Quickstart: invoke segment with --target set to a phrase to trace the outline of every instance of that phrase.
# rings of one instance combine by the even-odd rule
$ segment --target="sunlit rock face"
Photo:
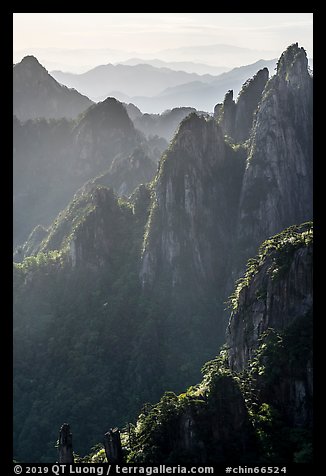
[[[216,109],[216,115],[220,114],[218,122],[191,115],[183,121],[160,167],[155,183],[151,212],[145,236],[143,257],[140,275],[144,285],[153,283],[157,277],[167,274],[172,285],[189,280],[214,283],[217,287],[225,278],[226,266],[235,276],[248,258],[256,253],[258,245],[268,237],[293,224],[304,222],[312,218],[312,78],[308,72],[306,52],[295,43],[285,51],[278,62],[277,73],[268,81],[268,72],[266,68],[258,72],[254,78],[245,84],[236,104],[233,99],[233,93],[229,90],[222,107]],[[227,130],[240,141],[250,135],[250,140],[246,150],[229,146],[224,137]],[[230,268],[228,259],[232,247],[233,263]],[[244,172],[241,153],[247,156]]]
[[[227,342],[229,350],[229,363],[232,370],[241,371],[247,366],[250,359],[252,359],[258,346],[261,335],[270,328],[283,330],[290,326],[297,318],[304,315],[312,310],[313,294],[312,284],[313,256],[312,242],[308,247],[303,244],[298,247],[292,244],[291,239],[284,238],[284,251],[273,251],[261,261],[257,272],[252,278],[249,285],[244,287],[241,291],[238,298],[238,307],[231,317],[227,331]],[[311,227],[308,223],[296,232],[311,233]]]
[[[261,399],[271,402],[292,425],[310,427],[312,422],[313,369],[312,346],[313,295],[313,259],[312,226],[310,222],[298,227],[292,227],[265,243],[265,249],[270,251],[257,262],[257,269],[247,284],[243,286],[237,297],[237,307],[232,313],[226,333],[229,365],[232,371],[241,372],[250,367],[258,349],[262,344],[261,340],[265,332],[277,332],[283,340],[276,353],[269,353],[261,363],[266,365],[266,359],[274,359],[274,369],[265,372],[261,370],[261,377],[258,383]],[[272,371],[282,373],[281,377],[273,380]],[[268,340],[264,344],[267,349]],[[297,361],[299,354],[301,362]]]
[[[141,276],[144,285],[151,285],[159,275],[165,274],[174,286],[186,282],[199,283],[203,286],[216,283],[227,262],[229,241],[234,233],[241,180],[244,166],[243,156],[237,153],[226,143],[221,129],[213,119],[208,120],[193,114],[183,121],[169,149],[161,162],[154,189],[151,212],[148,224],[148,232],[145,236]]]
[[[235,142],[243,142],[248,139],[252,128],[254,117],[262,97],[262,94],[269,77],[268,68],[264,68],[256,73],[253,78],[248,79],[243,85],[236,102],[233,98],[233,90],[227,91],[223,104],[217,104],[214,109],[214,115],[222,128],[224,134],[231,138]]]
[[[240,245],[244,250],[245,258],[255,254],[257,247],[263,240],[289,226],[312,219],[313,209],[312,197],[313,193],[312,162],[313,158],[312,139],[313,115],[312,116],[313,82],[307,68],[308,63],[304,49],[293,43],[282,55],[278,63],[276,75],[270,79],[264,91],[254,126],[242,188],[239,213],[238,236]]]

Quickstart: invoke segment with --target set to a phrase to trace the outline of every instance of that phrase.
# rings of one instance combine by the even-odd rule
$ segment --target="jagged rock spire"
[[[123,460],[122,453],[122,449],[119,428],[110,428],[109,432],[105,433],[104,439],[104,443],[107,460],[108,462],[116,464],[120,464]]]
[[[73,456],[72,439],[72,435],[71,433],[69,424],[65,423],[61,426],[59,436],[59,463],[73,463],[74,461]]]
[[[301,80],[298,84],[302,82],[302,78],[303,79],[309,76],[308,69],[308,61],[307,57],[306,52],[303,47],[299,47],[298,43],[294,43],[287,48],[282,54],[278,62],[277,67],[277,74],[280,79],[283,79],[288,82],[293,82],[293,81],[297,83],[300,78]]]
[[[223,104],[217,104],[214,109],[214,114],[224,133],[226,135],[236,142],[242,142],[248,139],[252,127],[254,116],[262,96],[263,91],[268,80],[269,73],[267,68],[263,68],[257,72],[254,76],[246,81],[242,87],[236,103],[233,98],[233,90],[230,90],[226,93]]]
[[[276,75],[271,78],[265,88],[253,129],[241,196],[238,233],[240,249],[245,250],[244,261],[256,253],[258,245],[267,238],[292,225],[312,219],[312,132],[313,118],[312,111],[313,97],[312,93],[313,81],[307,69],[308,64],[305,50],[296,43],[288,47],[279,60]]]

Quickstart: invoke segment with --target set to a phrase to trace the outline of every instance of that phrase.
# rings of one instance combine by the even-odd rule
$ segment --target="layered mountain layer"
[[[119,176],[120,159],[136,171],[139,136],[122,105],[112,99],[91,107],[79,121],[65,128],[65,134],[73,136],[76,154],[71,157],[75,177],[88,181],[48,228],[37,227],[26,245],[26,254],[34,253],[15,267],[15,445],[18,458],[52,462],[57,428],[66,420],[78,429],[77,452],[85,452],[111,426],[121,425],[135,416],[144,402],[156,401],[168,389],[178,393],[199,381],[199,368],[212,358],[223,341],[228,318],[225,302],[248,258],[257,254],[259,244],[283,228],[312,219],[311,90],[312,80],[307,70],[304,51],[295,44],[286,50],[279,62],[277,74],[268,81],[263,91],[254,88],[248,108],[248,122],[254,122],[246,142],[228,137],[216,119],[192,114],[184,119],[168,149],[160,159],[157,173],[153,181],[138,188],[129,200],[118,198],[106,186],[110,183],[102,168],[107,165]],[[280,251],[280,260],[295,257],[297,265],[283,268],[288,276],[281,286],[265,277],[264,263],[258,262],[257,275],[267,287],[259,290],[263,305],[251,303],[252,293],[239,295],[239,303],[247,299],[257,315],[242,325],[245,311],[231,322],[233,348],[243,349],[229,354],[224,396],[224,382],[216,382],[214,375],[220,375],[219,364],[208,366],[207,389],[212,392],[211,414],[217,430],[211,427],[195,441],[217,443],[219,455],[223,455],[236,432],[235,445],[241,448],[239,458],[250,444],[254,455],[259,446],[242,389],[237,387],[234,372],[243,370],[259,348],[265,329],[282,310],[294,314],[274,329],[288,342],[287,332],[295,322],[304,301],[296,292],[307,295],[306,308],[309,315],[310,297],[303,277],[292,286],[295,270],[309,278],[309,255],[301,241],[310,228],[305,227],[275,239],[276,254]],[[177,450],[194,452],[188,414],[181,420],[188,432]],[[286,285],[290,294],[286,305],[270,304],[272,290],[277,301],[285,297],[278,295]],[[50,437],[43,443],[27,436],[32,429],[40,429]],[[259,402],[263,418],[274,401],[264,399]],[[235,416],[229,404],[224,407],[225,395],[233,399],[238,412]],[[230,418],[230,428],[215,404],[217,400]],[[109,112],[113,109],[121,113],[119,121],[112,120]],[[289,459],[305,448],[291,446]],[[298,238],[301,250],[291,255]],[[277,337],[270,349],[279,349]],[[92,126],[98,118],[99,133]],[[26,125],[17,124],[22,134]],[[170,408],[170,397],[163,402]],[[292,150],[300,157],[295,162]],[[124,147],[123,158],[117,151]],[[170,445],[162,452],[170,454]],[[249,105],[257,103],[256,112]],[[62,171],[68,162],[63,159]]]
[[[23,244],[36,225],[48,227],[57,214],[62,210],[73,197],[76,191],[86,182],[104,174],[108,177],[106,183],[122,194],[130,194],[142,181],[147,182],[154,176],[159,158],[167,143],[163,139],[153,138],[147,140],[142,133],[136,130],[123,105],[113,98],[108,98],[104,101],[92,106],[75,121],[65,119],[55,120],[40,119],[21,122],[15,117],[13,125],[14,143],[13,155],[14,221],[14,246]],[[128,166],[119,165],[120,161]],[[139,157],[132,161],[131,157]],[[16,253],[16,259],[20,258]]]
[[[184,120],[177,135],[161,162],[158,174],[153,185],[152,206],[144,242],[141,275],[144,287],[165,280],[173,287],[179,282],[212,283],[224,296],[230,291],[224,278],[228,274],[239,274],[247,259],[255,254],[260,243],[270,236],[293,224],[304,222],[312,218],[312,79],[307,69],[307,59],[303,49],[294,44],[285,51],[279,61],[277,73],[266,83],[267,73],[264,69],[245,85],[235,107],[242,113],[247,108],[248,123],[254,121],[249,140],[245,145],[238,144],[232,129],[236,123],[237,112],[233,114],[233,127],[227,126],[227,104],[231,99],[227,97],[218,121],[192,116]],[[230,142],[225,136],[232,133],[233,137]],[[242,142],[243,137],[240,133],[238,141]],[[252,104],[258,104],[254,111]]]
[[[158,404],[144,406],[135,426],[129,426],[129,432],[124,435],[127,462],[151,465],[163,461],[168,464],[244,464],[253,465],[303,463],[312,463],[313,364],[312,355],[312,329],[313,325],[312,302],[312,223],[307,223],[300,226],[294,226],[264,242],[257,257],[249,262],[246,273],[238,284],[231,299],[233,308],[227,332],[227,343],[216,358],[203,366],[204,379],[179,395],[167,391]]]
[[[242,186],[239,216],[238,235],[242,248],[246,250],[245,259],[254,254],[257,246],[266,238],[295,223],[301,223],[312,218],[313,210],[312,194],[313,184],[312,168],[313,150],[313,80],[307,69],[308,64],[305,50],[294,44],[283,53],[277,65],[277,73],[266,85],[253,128],[248,154],[247,164]]]
[[[13,70],[13,114],[17,116],[20,120],[24,120],[36,118],[75,118],[81,113],[85,111],[93,102],[85,96],[81,94],[75,89],[70,89],[58,83],[37,60],[34,56],[26,56],[21,62],[14,65]]]

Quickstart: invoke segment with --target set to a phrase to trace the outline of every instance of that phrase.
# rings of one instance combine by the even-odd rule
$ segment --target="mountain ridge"
[[[263,243],[258,256],[248,263],[247,271],[232,297],[234,309],[231,315],[227,332],[227,342],[215,359],[205,364],[202,370],[203,378],[199,384],[190,387],[182,393],[166,392],[158,403],[143,408],[134,425],[128,425],[130,439],[123,429],[127,462],[135,464],[154,464],[160,461],[170,464],[232,464],[262,465],[267,464],[312,463],[312,405],[313,391],[312,368],[312,223],[307,223],[285,230]]]
[[[113,161],[126,160],[136,149],[154,163],[146,161],[133,161],[134,167],[138,162],[137,175],[139,180],[150,175],[140,168],[149,166],[151,171],[155,172],[158,159],[167,144],[163,139],[153,138],[146,139],[140,131],[136,130],[123,105],[114,98],[107,98],[104,102],[92,105],[73,122],[65,119],[51,120],[40,119],[21,122],[14,117],[14,148],[13,152],[14,204],[14,246],[23,244],[36,225],[48,227],[59,211],[65,207],[79,188],[87,181],[109,171]],[[121,173],[115,175],[118,182],[110,181],[111,186],[119,188],[123,185],[124,179]],[[131,177],[130,167],[128,165],[129,183],[138,185]]]
[[[128,96],[133,96],[142,94],[151,95],[156,94],[169,85],[174,85],[199,78],[203,81],[208,82],[215,78],[210,75],[198,75],[195,73],[188,73],[181,71],[176,71],[165,68],[157,68],[148,64],[144,64],[133,66],[117,64],[116,65],[109,64],[105,65],[100,65],[83,74],[66,74],[59,71],[53,71],[52,74],[60,82],[73,87],[88,95],[92,98],[100,97],[102,95],[107,95],[109,91],[118,89]],[[129,82],[132,75],[133,81]]]
[[[177,61],[175,62],[169,62],[165,61],[155,58],[151,59],[133,58],[129,58],[128,60],[122,61],[114,64],[125,64],[133,66],[139,64],[150,64],[157,67],[166,67],[178,71],[182,70],[189,73],[208,74],[216,75],[229,70],[231,67],[221,66],[213,66],[211,65],[198,63]]]
[[[267,67],[271,74],[275,67],[277,62],[276,60],[264,61],[266,60],[260,60],[250,65],[237,68],[235,68],[218,76],[212,82],[204,84],[199,81],[183,84],[161,92],[161,94],[153,97],[140,96],[132,97],[127,99],[124,97],[124,101],[132,102],[143,111],[150,113],[156,113],[166,109],[183,106],[184,107],[192,107],[209,112],[213,111],[216,102],[222,102],[226,91],[230,89],[234,90],[235,96],[239,93],[243,84],[248,78],[253,76],[258,70]]]
[[[65,117],[69,119],[76,117],[94,102],[74,89],[70,89],[58,83],[37,60],[34,56],[26,56],[21,62],[14,65],[13,70],[13,113],[19,118],[23,120],[42,117],[49,118],[60,118]]]
[[[236,143],[227,137],[215,118],[192,113],[183,119],[172,141],[160,160],[156,177],[148,184],[139,186],[130,199],[119,198],[105,186],[93,183],[74,198],[48,230],[36,229],[30,250],[43,238],[42,251],[14,265],[15,295],[14,311],[15,365],[15,450],[20,458],[53,462],[57,428],[66,420],[78,429],[79,438],[76,444],[79,454],[99,441],[108,428],[133,420],[144,402],[156,402],[167,388],[179,394],[168,393],[157,406],[144,406],[135,430],[129,425],[129,442],[138,440],[140,452],[130,454],[130,461],[152,463],[162,456],[162,460],[179,461],[186,455],[192,463],[208,461],[223,462],[226,454],[250,462],[259,454],[262,464],[310,460],[310,452],[309,368],[301,364],[311,356],[310,311],[285,329],[276,328],[267,335],[257,332],[262,340],[258,342],[245,306],[241,308],[243,296],[249,296],[256,325],[265,315],[271,324],[269,290],[274,288],[276,302],[292,303],[293,272],[302,283],[298,288],[309,297],[304,281],[310,274],[295,271],[310,268],[311,254],[298,249],[311,248],[310,223],[272,238],[268,231],[285,223],[278,218],[283,214],[291,226],[311,211],[312,190],[309,178],[312,166],[311,143],[311,83],[303,51],[295,43],[284,53],[276,75],[270,78],[262,92],[259,87],[253,93],[257,106],[248,140]],[[248,263],[254,275],[245,276],[241,289],[234,346],[241,345],[245,355],[252,339],[241,340],[247,328],[251,333],[256,353],[246,375],[234,375],[226,365],[228,358],[224,348],[218,358],[206,364],[204,386],[197,387],[200,366],[214,357],[219,346],[223,344],[227,320],[224,304],[249,257],[255,256],[259,244],[268,239],[267,250],[276,254],[260,255]],[[296,402],[302,410],[303,420],[298,422],[294,414],[281,412],[284,402]],[[280,213],[275,217],[265,204],[272,191]],[[272,390],[277,381],[284,382],[286,390],[277,401]],[[86,156],[93,161],[92,144],[81,129],[81,145],[86,138]],[[269,166],[280,185],[269,189]],[[28,437],[38,430],[49,436],[45,441]],[[294,201],[282,200],[285,182]],[[256,221],[254,211],[259,207],[267,212]],[[289,140],[271,141],[270,131]],[[240,241],[248,235],[246,226],[251,229],[251,243]],[[265,290],[261,269],[271,286]],[[305,194],[295,189],[303,180]],[[243,223],[244,211],[252,218]],[[263,395],[262,400],[255,400],[258,391]],[[265,274],[267,261],[272,274]],[[275,417],[275,411],[282,415],[281,421]],[[299,150],[298,161],[292,159]],[[271,227],[265,226],[271,217]],[[283,342],[290,352],[284,352]]]

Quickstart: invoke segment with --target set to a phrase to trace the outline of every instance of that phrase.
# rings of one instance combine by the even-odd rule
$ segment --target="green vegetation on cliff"
[[[245,368],[240,371],[232,370],[229,364],[229,349],[224,346],[216,359],[205,364],[202,370],[204,375],[202,382],[179,395],[167,391],[157,404],[144,406],[134,426],[130,425],[124,430],[123,437],[127,461],[133,463],[156,464],[163,461],[170,464],[187,463],[195,464],[224,463],[229,462],[247,464],[288,464],[292,462],[309,463],[312,459],[312,307],[309,311],[297,314],[289,326],[277,321],[259,336],[257,348]],[[282,275],[278,275],[278,279],[286,281],[292,263],[295,259],[308,260],[301,252],[305,247],[312,248],[312,222],[298,226],[294,226],[264,242],[255,261],[255,272],[247,273],[246,287],[254,287],[253,276],[262,270],[267,257],[272,255],[275,266],[282,266]],[[246,319],[246,315],[250,310],[241,307],[241,303],[236,302],[239,318]],[[266,279],[273,280],[273,275],[266,269]],[[290,298],[281,294],[273,298],[284,300]],[[275,316],[269,316],[271,323]]]
[[[114,173],[120,185],[133,187],[138,163],[146,166],[137,176],[141,181],[152,166],[150,150],[158,148],[154,138],[150,144],[135,130],[122,105],[112,98],[92,108],[76,121],[32,121],[24,124],[14,120],[17,137],[14,162],[16,172],[15,205],[28,222],[17,220],[22,234],[37,223],[33,203],[42,206],[43,226],[37,226],[20,252],[20,263],[14,265],[14,422],[15,459],[27,461],[54,462],[58,427],[67,420],[74,430],[74,449],[82,456],[109,428],[135,421],[122,435],[125,454],[130,462],[221,462],[234,455],[242,462],[308,461],[310,452],[311,395],[311,341],[310,326],[312,299],[312,228],[310,223],[290,228],[265,242],[257,257],[252,259],[231,300],[233,308],[227,331],[227,346],[214,361],[210,361],[223,342],[226,324],[225,301],[248,257],[253,255],[262,241],[290,225],[311,220],[310,79],[306,77],[304,51],[298,56],[289,54],[295,45],[288,51],[292,77],[282,78],[282,68],[268,85],[273,92],[262,98],[249,143],[233,145],[213,118],[191,115],[185,119],[160,162],[157,176],[150,184],[139,186],[130,199],[119,198],[108,188]],[[103,458],[103,449],[94,449],[84,462]],[[51,153],[41,139],[43,134],[56,139]],[[65,203],[72,200],[50,225],[60,200]],[[283,112],[279,118],[273,99],[275,95]],[[202,384],[199,370],[206,361]],[[285,446],[278,441],[284,432]],[[143,413],[135,420],[140,407]]]
[[[84,453],[89,443],[88,434],[95,443],[109,424],[121,424],[121,416],[130,414],[131,408],[139,404],[137,399],[130,401],[129,389],[132,380],[134,355],[131,346],[131,336],[135,333],[141,317],[138,304],[140,291],[138,277],[135,272],[142,236],[143,216],[133,212],[131,207],[119,202],[110,190],[98,186],[89,193],[78,198],[59,216],[40,247],[42,251],[14,266],[14,384],[15,432],[16,450],[20,461],[54,461],[55,455],[54,445],[57,429],[63,420],[69,420],[73,426],[79,428],[79,438],[76,442],[77,448]],[[32,431],[43,432],[47,437],[42,445]]]
[[[267,258],[271,258],[271,264],[268,270],[272,277],[272,279],[276,279],[282,275],[286,270],[296,249],[303,246],[311,246],[313,239],[313,222],[308,222],[299,226],[294,225],[265,241],[259,248],[258,255],[254,258],[248,259],[246,270],[243,276],[237,281],[234,293],[230,296],[229,303],[232,310],[236,311],[239,303],[239,296],[242,290],[250,285],[251,281]]]

